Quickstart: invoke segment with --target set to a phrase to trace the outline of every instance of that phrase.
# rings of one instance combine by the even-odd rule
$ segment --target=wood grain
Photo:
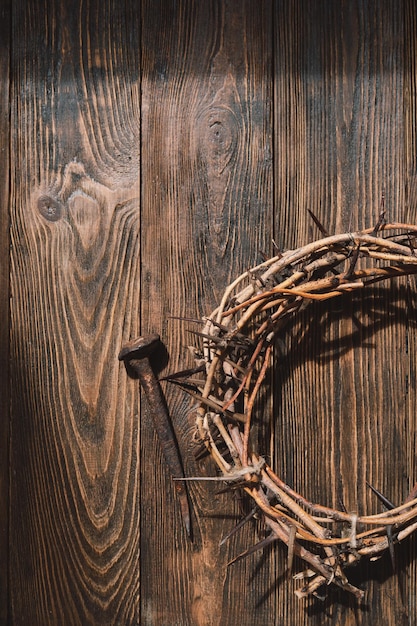
[[[0,179],[0,248],[1,252],[0,267],[0,292],[2,296],[0,300],[0,427],[0,561],[2,565],[0,573],[0,625],[5,626],[8,620],[8,591],[9,583],[8,579],[9,527],[9,457],[10,393],[9,350],[9,313],[10,261],[9,257],[10,241],[9,233],[10,171],[10,69],[9,65],[10,57],[11,2],[3,2],[0,7],[0,79],[1,83],[0,98],[0,154],[1,158]]]
[[[154,367],[165,373],[191,365],[187,346],[197,341],[190,331],[200,327],[177,317],[200,317],[212,311],[225,287],[235,276],[276,250],[298,246],[320,235],[306,209],[310,209],[330,233],[351,230],[377,222],[383,191],[388,218],[417,222],[417,99],[416,68],[417,14],[413,1],[229,0],[73,0],[6,0],[0,7],[0,152],[3,160],[0,176],[0,285],[8,297],[1,298],[0,358],[0,478],[0,623],[13,625],[234,626],[366,626],[371,623],[413,626],[416,612],[416,540],[407,541],[395,551],[399,575],[393,575],[389,556],[352,572],[353,581],[367,589],[362,606],[330,588],[325,600],[297,601],[284,547],[277,545],[228,567],[227,562],[263,536],[256,524],[249,524],[223,546],[220,542],[247,510],[247,503],[209,483],[191,483],[194,541],[186,539],[171,478],[167,472],[146,404],[140,405],[137,381],[130,381],[116,357],[123,342],[143,332],[159,332],[168,352]],[[416,282],[410,279],[329,305],[312,305],[290,325],[277,352],[271,379],[274,391],[258,441],[282,478],[318,502],[377,512],[380,506],[366,486],[366,479],[396,503],[403,500],[416,479]],[[180,391],[164,383],[187,475],[216,473],[209,461],[194,459],[192,402]]]
[[[388,219],[415,219],[415,209],[406,211],[404,169],[404,62],[402,42],[404,35],[404,5],[400,3],[313,3],[301,2],[277,4],[276,28],[275,155],[277,207],[276,238],[282,248],[299,245],[321,235],[307,213],[310,208],[329,232],[343,232],[375,223],[384,191]],[[314,500],[345,507],[350,511],[379,510],[365,483],[366,479],[397,503],[405,497],[414,477],[407,460],[410,392],[408,384],[410,357],[406,349],[414,299],[409,286],[414,280],[389,287],[382,287],[352,302],[349,298],[330,307],[316,306],[309,310],[291,328],[276,376],[283,393],[277,403],[281,443],[276,446],[276,463],[283,477]],[[362,608],[332,592],[325,603],[313,600],[306,608],[292,596],[291,585],[282,587],[277,598],[276,624],[283,604],[288,612],[280,617],[288,624],[358,624],[379,623],[408,623],[407,597],[401,594],[398,577],[393,575],[390,560],[386,559],[352,573],[353,579],[366,588],[366,602]],[[408,547],[398,551],[399,562],[406,562]]]
[[[417,61],[417,45],[416,41],[417,25],[417,13],[415,3],[411,0],[407,0],[405,4],[404,83],[404,126],[405,132],[404,145],[405,195],[405,209],[408,219],[416,220],[417,208],[417,102],[417,85],[416,81]],[[417,437],[417,424],[416,363],[415,357],[417,348],[415,326],[416,308],[413,296],[417,286],[415,280],[408,283],[407,304],[409,308],[406,331],[407,375],[408,391],[406,401],[406,416],[407,420],[404,425],[407,441],[407,475],[414,481],[417,475],[416,443]],[[404,564],[406,568],[403,580],[408,592],[408,600],[409,620],[412,620],[417,611],[417,596],[415,590],[415,583],[417,579],[416,538],[412,537],[408,549],[413,558],[406,560]]]
[[[21,44],[14,49],[13,150],[14,156],[12,214],[11,330],[12,334],[11,558],[11,603],[13,624],[139,624],[139,442],[137,392],[116,358],[123,341],[138,332],[139,281],[138,90],[137,48],[138,16],[134,9],[121,11],[117,2],[62,3],[45,1],[42,12],[38,2],[15,2],[13,39]],[[121,45],[128,34],[134,50],[130,51]]]
[[[258,3],[251,0],[239,3],[145,2],[143,10],[143,93],[142,162],[143,208],[142,259],[143,284],[142,321],[145,330],[162,330],[172,357],[169,366],[171,371],[190,364],[186,348],[194,339],[187,331],[199,326],[175,320],[169,316],[199,316],[209,313],[225,286],[238,271],[257,260],[272,234],[272,158],[270,105],[271,47],[271,7],[269,2]],[[219,487],[204,483],[191,486],[195,514],[193,546],[185,542],[177,507],[172,518],[172,492],[152,433],[144,424],[142,434],[144,457],[142,482],[147,488],[143,492],[142,542],[143,624],[250,624],[268,621],[268,599],[257,607],[258,600],[268,593],[269,575],[258,556],[228,569],[227,562],[256,538],[251,525],[228,546],[219,547],[220,540],[239,518],[240,513],[232,498],[218,494]],[[214,467],[193,463],[193,415],[189,414],[190,404],[185,395],[167,391],[188,473],[213,473]],[[248,595],[249,579],[254,566],[259,568],[256,586]]]

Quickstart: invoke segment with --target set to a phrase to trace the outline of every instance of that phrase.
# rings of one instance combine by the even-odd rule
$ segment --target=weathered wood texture
[[[0,624],[5,624],[7,620],[8,590],[8,539],[9,517],[9,412],[10,398],[9,375],[9,318],[10,250],[9,231],[10,173],[10,122],[9,118],[10,90],[9,60],[10,56],[10,44],[11,6],[10,2],[3,2],[0,6],[0,157],[1,161],[0,174],[0,299],[0,561],[2,565],[0,571]]]
[[[198,329],[197,325],[175,320],[170,316],[201,316],[216,304],[224,286],[233,279],[234,274],[257,261],[272,229],[271,43],[271,3],[248,1],[237,3],[156,2],[152,1],[143,6],[142,153],[142,274],[143,278],[142,323],[149,330],[163,330],[171,356],[170,370],[175,370],[188,361],[185,347],[194,341],[187,329]],[[243,610],[248,624],[268,620],[272,607],[269,600],[256,607],[266,589],[265,571],[260,572],[252,598],[246,594],[247,572],[245,564],[227,570],[227,562],[253,538],[252,528],[224,549],[219,546],[220,539],[238,519],[239,511],[229,496],[217,495],[218,487],[210,488],[207,483],[192,488],[194,508],[197,515],[194,525],[194,545],[187,543],[176,511],[175,542],[169,530],[173,524],[169,482],[165,475],[161,486],[160,457],[147,452],[143,457],[142,484],[147,486],[143,493],[142,554],[143,624],[233,624],[241,622]],[[189,401],[169,393],[170,404],[179,431],[188,474],[203,471],[203,467],[194,465],[191,442],[193,430]],[[148,451],[155,449],[153,430],[144,425],[142,431],[142,449]],[[155,554],[165,555],[155,568]],[[166,607],[165,595],[168,589],[172,602]],[[181,567],[173,577],[175,562]],[[237,40],[243,38],[245,45],[236,45]]]
[[[123,341],[138,333],[140,288],[139,267],[139,15],[134,3],[127,5],[117,2],[25,2],[13,3],[13,72],[12,147],[13,159],[11,311],[12,404],[10,548],[11,624],[135,624],[139,622],[139,441],[137,392],[134,383],[129,383],[117,356]]]
[[[1,387],[0,556],[10,563],[0,574],[0,623],[13,625],[236,626],[415,624],[417,582],[415,541],[410,540],[396,550],[397,577],[387,556],[351,574],[368,592],[362,606],[331,588],[325,601],[300,602],[293,594],[299,583],[286,573],[286,551],[279,545],[227,567],[227,562],[261,537],[261,529],[249,523],[224,546],[219,541],[238,521],[248,505],[207,482],[189,485],[193,509],[193,543],[185,535],[171,479],[164,465],[147,406],[139,403],[137,382],[128,380],[116,357],[123,342],[141,332],[159,332],[168,347],[164,373],[190,365],[191,323],[177,318],[208,315],[232,277],[273,251],[272,239],[282,248],[298,246],[319,235],[306,210],[310,208],[330,232],[366,227],[378,219],[382,192],[390,218],[417,222],[417,110],[416,59],[417,13],[413,0],[338,2],[299,0],[151,0],[19,0],[1,7],[0,186],[1,287],[4,295],[11,288],[10,325],[8,297],[1,299]],[[314,500],[355,510],[379,511],[378,504],[366,486],[366,480],[399,503],[416,479],[416,283],[411,278],[329,306],[311,306],[289,328],[270,379],[276,390],[260,441],[281,476]],[[190,400],[170,385],[165,388],[187,474],[215,472],[209,460],[195,461]],[[11,265],[8,269],[10,205]]]
[[[404,52],[415,58],[415,35],[403,3],[367,3],[283,2],[276,14],[277,33],[275,98],[276,238],[281,247],[297,246],[320,234],[306,213],[309,208],[331,233],[352,230],[377,222],[383,192],[387,211],[391,219],[416,221],[416,206],[407,199],[406,137],[416,122],[412,112],[405,113],[405,96],[408,84]],[[365,484],[367,480],[396,502],[401,502],[414,482],[412,443],[415,439],[415,416],[414,353],[408,346],[415,325],[415,279],[382,286],[353,301],[349,297],[331,306],[313,306],[291,329],[277,377],[281,396],[276,409],[278,420],[274,462],[280,474],[315,501],[344,505],[350,511],[379,511],[378,503]],[[395,577],[388,557],[352,573],[353,579],[367,587],[366,603],[360,609],[349,599],[330,593],[325,602],[311,601],[307,612],[314,621],[331,624],[406,623],[415,617],[409,610],[409,585],[416,585],[412,575],[414,547],[410,543],[398,550],[397,559],[406,574]],[[278,604],[288,612],[288,623],[300,624],[307,619],[288,586],[281,586]]]

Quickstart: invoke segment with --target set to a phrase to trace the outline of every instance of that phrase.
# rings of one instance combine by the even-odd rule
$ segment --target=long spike
[[[177,372],[171,373],[159,378],[159,381],[172,381],[179,378],[186,378],[190,375],[206,371],[205,365],[203,365],[196,367],[182,370]]]
[[[237,523],[230,532],[226,534],[220,542],[220,546],[224,545],[229,539],[233,536],[247,523],[253,518],[258,509],[258,506],[255,506],[252,510]]]
[[[247,557],[256,552],[263,549],[272,543],[278,540],[278,538],[273,532],[264,539],[258,542],[249,548],[245,551],[238,555],[228,562],[228,566],[242,559]]]
[[[180,387],[185,391],[194,397],[194,395],[198,395],[197,391],[199,391],[197,387],[194,383],[189,380],[183,380],[166,378],[166,381],[174,385],[176,385]]]
[[[388,546],[390,558],[394,573],[396,570],[396,565],[395,554],[394,541],[395,537],[392,530],[392,526],[390,525],[386,527],[386,531],[388,542]],[[395,505],[389,500],[380,492],[370,484],[367,481],[367,485],[377,497],[385,507],[386,509],[391,510],[395,508]]]
[[[312,211],[308,208],[307,210],[310,216],[319,230],[325,237],[329,236],[329,233]]]
[[[366,484],[377,497],[386,508],[387,510],[391,510],[395,508],[395,505],[389,500],[380,492],[368,482],[366,480]]]

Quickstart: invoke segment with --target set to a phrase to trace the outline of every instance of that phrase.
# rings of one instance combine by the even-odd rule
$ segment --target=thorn
[[[192,334],[203,338],[204,339],[209,340],[214,344],[218,343],[216,344],[224,343],[224,339],[216,336],[217,335],[212,335],[198,331],[194,330],[187,329],[187,333],[188,332]]]
[[[222,540],[221,540],[219,545],[222,546],[248,522],[253,518],[258,509],[258,506],[255,506],[249,513],[236,524],[230,532],[226,534]]]
[[[368,482],[366,480],[366,484],[382,503],[385,507],[387,510],[391,510],[395,508],[395,505],[389,500],[380,492]]]
[[[163,379],[170,383],[178,386],[184,390],[191,395],[193,395],[192,391],[196,395],[197,395],[198,389],[195,385],[188,380],[189,381],[180,380],[174,379],[176,378],[170,379],[169,377],[165,377],[167,378]]]
[[[342,499],[343,498],[339,498],[339,504],[341,508],[341,509],[344,513],[348,513],[347,509],[346,508]]]
[[[386,527],[386,531],[388,542],[388,546],[392,567],[394,572],[396,571],[395,552],[394,545],[394,541],[396,537],[392,531],[392,526],[390,525]],[[395,505],[389,500],[380,492],[370,484],[366,481],[367,485],[382,503],[387,510],[391,510],[395,508]]]
[[[249,556],[257,551],[262,550],[270,544],[276,541],[278,538],[274,533],[270,533],[266,538],[260,541],[252,546],[242,553],[235,557],[230,561],[228,562],[228,566],[240,560]]]
[[[329,236],[329,233],[318,219],[310,209],[307,209],[308,212],[310,216],[313,220],[315,224],[319,230],[325,237]]]
[[[179,378],[185,378],[194,374],[206,371],[205,370],[205,366],[203,365],[197,367],[183,370],[169,374],[159,378],[159,381],[172,381]]]
[[[230,329],[226,326],[222,324],[211,318],[207,318],[207,321],[217,328],[226,333],[229,332]]]
[[[280,258],[282,258],[283,255],[281,250],[278,245],[274,239],[271,239],[272,243],[277,252],[277,256]]]
[[[383,227],[386,222],[385,217],[385,211],[382,211],[380,215],[376,224],[371,234],[375,236],[378,232]]]
[[[395,538],[392,531],[392,526],[390,525],[391,526],[387,526],[386,530],[388,542],[388,546],[392,568],[395,573],[396,570],[395,552],[394,543],[394,538]]]
[[[386,222],[385,217],[386,212],[385,209],[385,195],[384,190],[381,195],[381,203],[380,214],[377,222],[372,232],[372,235],[376,235],[381,228],[383,227]]]

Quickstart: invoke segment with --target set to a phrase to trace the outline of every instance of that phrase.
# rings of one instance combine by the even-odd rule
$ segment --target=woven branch
[[[288,563],[292,563],[294,554],[304,560],[308,569],[296,578],[304,577],[304,586],[295,593],[301,598],[313,594],[324,584],[335,584],[362,599],[364,592],[350,584],[345,569],[364,558],[374,558],[415,531],[417,527],[417,487],[402,505],[377,515],[353,514],[310,502],[285,484],[255,449],[251,436],[255,401],[264,381],[275,341],[284,325],[302,308],[312,301],[335,298],[345,293],[361,290],[376,282],[417,272],[417,255],[414,246],[417,234],[417,226],[392,222],[359,232],[329,236],[294,250],[284,252],[241,274],[226,289],[218,307],[204,320],[202,354],[206,370],[202,378],[193,379],[193,388],[190,392],[198,402],[196,425],[199,438],[218,466],[223,480],[240,485],[254,501],[271,533],[269,539],[283,541],[288,547]],[[245,555],[255,550],[251,547]]]

